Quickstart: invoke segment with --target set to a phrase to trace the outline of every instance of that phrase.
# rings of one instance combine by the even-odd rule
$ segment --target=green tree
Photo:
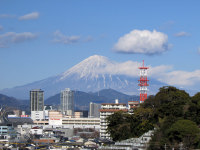
[[[131,125],[129,121],[131,116],[131,115],[126,113],[122,111],[119,111],[107,117],[107,119],[106,119],[108,123],[107,131],[111,136],[114,141],[118,141],[130,138],[131,136]]]
[[[191,99],[191,102],[190,102],[188,110],[185,116],[185,118],[186,118],[195,122],[199,125],[200,123],[200,92],[198,92],[198,93],[194,95]]]
[[[189,102],[190,97],[188,93],[187,94],[184,90],[180,90],[174,87],[168,86],[160,88],[160,91],[156,94],[155,99],[155,107],[157,108],[159,117],[164,118],[164,117],[172,115],[176,117],[182,117],[184,113],[184,105],[188,102]]]
[[[186,147],[191,148],[195,147],[200,139],[199,135],[200,133],[200,131],[198,127],[195,122],[188,120],[178,120],[169,128],[167,132],[168,132],[168,139],[169,139],[171,143],[176,144],[182,142],[183,142]]]
[[[153,118],[153,113],[152,109],[147,108],[143,108],[141,107],[136,110],[133,115],[127,113],[122,111],[115,112],[115,113],[107,117],[108,127],[107,126],[107,131],[110,135],[114,141],[119,141],[134,137],[138,137],[147,132],[150,130],[154,129]]]

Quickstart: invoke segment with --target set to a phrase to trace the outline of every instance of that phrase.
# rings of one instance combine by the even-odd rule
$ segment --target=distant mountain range
[[[134,96],[127,95],[125,94],[112,89],[103,89],[98,92],[92,93],[93,92],[88,93],[80,91],[74,91],[74,97],[75,109],[86,110],[90,109],[89,108],[89,104],[90,102],[102,104],[100,103],[114,103],[114,100],[117,99],[118,99],[120,103],[128,103],[128,101],[137,101],[139,100],[139,96],[132,95]],[[57,94],[45,100],[45,104],[54,105],[60,105],[60,93]]]
[[[88,110],[89,108],[89,104],[90,102],[102,104],[100,103],[114,103],[115,98],[116,99],[119,99],[119,102],[122,103],[128,103],[128,101],[135,101],[139,100],[139,96],[130,96],[112,89],[104,89],[102,90],[98,91],[100,92],[92,93],[93,92],[88,93],[80,91],[74,91],[74,97],[75,109],[78,110]],[[19,100],[15,98],[0,94],[0,104],[3,106],[13,107],[19,109],[25,110],[29,112],[30,111],[29,104],[29,100]],[[52,96],[45,100],[45,105],[49,105],[58,106],[60,105],[60,93],[56,94],[57,95]]]
[[[25,111],[27,112],[31,111],[29,109],[29,101],[27,100],[19,100],[15,98],[11,97],[1,94],[0,95],[0,106],[3,107],[12,107],[16,109],[20,109]]]
[[[116,72],[117,73],[113,73],[111,68],[114,66],[117,67],[117,62],[110,61],[109,59],[103,56],[95,55],[86,59],[64,72],[56,76],[50,77],[46,79],[27,84],[22,86],[18,86],[13,88],[1,90],[0,93],[21,99],[29,99],[29,91],[33,89],[40,89],[44,90],[45,94],[45,98],[47,98],[57,94],[62,90],[66,88],[70,88],[73,90],[88,92],[95,92],[104,89],[109,89],[109,88],[131,95],[139,95],[138,78],[140,77],[133,77]],[[165,84],[154,79],[150,79],[150,94],[155,94],[161,86],[165,85]],[[138,72],[139,74],[139,69]]]

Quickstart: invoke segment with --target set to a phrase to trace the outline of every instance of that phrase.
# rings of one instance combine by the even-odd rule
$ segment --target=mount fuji
[[[29,98],[29,91],[33,89],[40,89],[44,90],[45,98],[52,96],[58,93],[65,88],[69,88],[73,90],[77,90],[87,92],[95,92],[104,89],[109,89],[109,88],[128,94],[135,95],[139,95],[138,86],[138,80],[139,76],[130,76],[121,72],[116,72],[118,63],[110,60],[107,57],[96,55],[89,57],[66,71],[56,76],[51,77],[38,81],[21,86],[18,86],[13,88],[1,90],[0,93],[11,96],[21,99],[25,99]],[[150,79],[149,94],[155,94],[161,86],[165,85],[165,84],[154,79]],[[139,74],[139,69],[138,73],[135,74]]]

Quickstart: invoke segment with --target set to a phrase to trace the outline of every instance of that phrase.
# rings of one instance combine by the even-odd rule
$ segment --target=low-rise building
[[[100,129],[100,118],[63,118],[63,125],[66,125],[70,127],[68,128],[93,128]]]

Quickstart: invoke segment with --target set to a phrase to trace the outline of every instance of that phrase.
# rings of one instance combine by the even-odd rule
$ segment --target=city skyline
[[[62,73],[88,57],[94,55],[99,55],[104,56],[121,64],[129,61],[131,64],[140,63],[144,60],[146,65],[158,70],[155,76],[167,84],[188,89],[197,89],[200,82],[200,71],[199,67],[200,63],[199,59],[200,55],[199,28],[200,24],[197,17],[199,10],[200,1],[171,1],[161,2],[157,0],[149,2],[141,1],[91,1],[60,1],[59,3],[55,1],[19,1],[21,2],[7,0],[0,2],[0,69],[1,67],[0,89],[10,88],[16,86],[22,85],[47,78]],[[123,68],[123,65],[118,66]]]

